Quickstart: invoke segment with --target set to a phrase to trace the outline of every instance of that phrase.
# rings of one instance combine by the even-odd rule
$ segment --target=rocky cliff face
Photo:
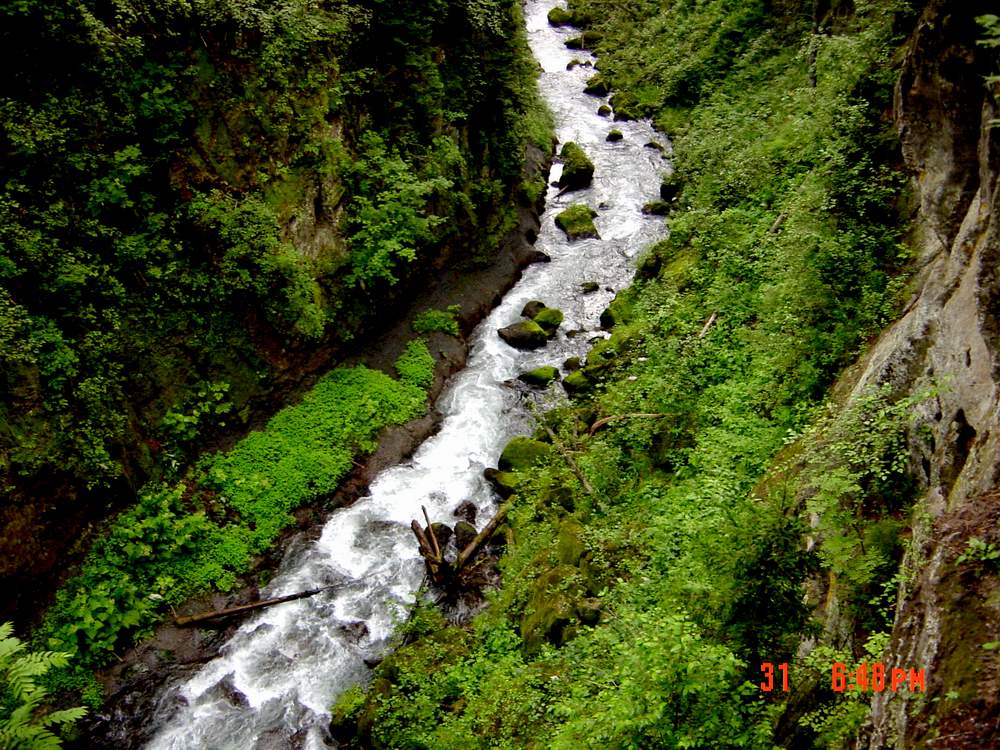
[[[998,111],[984,78],[997,70],[995,52],[977,43],[984,33],[974,18],[989,11],[985,2],[961,3],[933,0],[924,9],[907,47],[896,92],[895,113],[906,163],[911,172],[919,206],[914,242],[920,258],[914,293],[901,319],[885,332],[861,366],[853,395],[888,382],[899,395],[933,392],[937,395],[923,402],[910,443],[912,464],[922,487],[914,510],[912,543],[903,564],[904,574],[892,636],[884,661],[888,667],[927,668],[926,694],[884,693],[874,696],[872,721],[860,737],[860,747],[994,747],[1000,745],[1000,665],[995,651],[983,649],[982,644],[1000,640],[1000,585],[994,573],[978,564],[955,561],[973,537],[1000,546],[1000,492],[997,487],[1000,453],[998,390],[1000,383],[1000,246],[997,181],[1000,158],[1000,128],[990,127]]]

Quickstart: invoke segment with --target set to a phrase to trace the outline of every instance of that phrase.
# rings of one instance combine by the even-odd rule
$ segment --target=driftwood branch
[[[704,338],[707,333],[717,318],[717,312],[713,312],[707,321],[699,334],[698,339]]]
[[[661,413],[628,413],[626,414],[609,416],[595,421],[588,431],[588,435],[592,436],[603,427],[613,422],[634,418],[661,418],[669,415]]]
[[[278,604],[313,596],[333,587],[328,586],[275,598],[259,601],[244,605],[210,611],[192,615],[175,616],[175,624],[180,627],[184,627],[207,621],[225,618],[265,608]]]
[[[455,567],[456,574],[460,572],[467,564],[471,560],[475,557],[483,545],[491,539],[496,530],[505,519],[509,511],[509,503],[505,503],[497,512],[491,520],[459,554],[456,560]]]

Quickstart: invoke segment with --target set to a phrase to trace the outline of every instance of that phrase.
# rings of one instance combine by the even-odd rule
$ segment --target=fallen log
[[[193,615],[186,615],[176,616],[174,621],[177,626],[184,627],[207,621],[225,618],[265,608],[278,604],[313,596],[334,587],[333,585],[284,596],[232,607],[205,612]]]
[[[669,415],[660,413],[630,413],[626,414],[608,416],[595,421],[588,431],[588,435],[592,437],[599,429],[613,422],[633,418],[661,418]]]
[[[490,540],[498,527],[505,520],[509,510],[510,504],[506,503],[498,509],[498,511],[490,521],[476,536],[459,554],[456,560],[455,567],[456,574],[460,572],[470,560],[472,560],[484,544]]]
[[[423,527],[416,519],[411,521],[411,528],[417,540],[420,554],[424,560],[431,579],[437,586],[447,586],[455,581],[493,535],[506,518],[509,510],[509,502],[500,507],[498,511],[482,530],[460,551],[453,564],[443,557],[426,510],[422,508],[427,526]]]

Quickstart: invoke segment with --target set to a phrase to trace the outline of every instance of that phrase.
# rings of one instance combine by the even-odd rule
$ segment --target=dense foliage
[[[59,738],[51,729],[71,724],[84,715],[84,708],[71,708],[55,711],[42,710],[47,694],[38,681],[49,669],[67,665],[68,654],[48,652],[27,652],[25,644],[12,635],[13,627],[10,622],[0,624],[0,677],[2,681],[0,692],[0,746],[6,750],[54,750],[62,746]]]
[[[287,386],[306,357],[321,358],[364,331],[378,310],[384,315],[431,268],[489,257],[520,196],[524,150],[529,136],[547,145],[522,36],[518,4],[509,0],[446,0],[417,4],[384,0],[187,3],[55,3],[27,0],[0,7],[0,62],[5,72],[0,98],[0,458],[3,467],[0,546],[14,558],[41,552],[32,527],[49,522],[41,496],[69,497],[91,487],[91,518],[105,514],[104,489],[168,476],[209,439],[253,423],[274,387]]]
[[[615,325],[611,340],[597,344],[574,379],[574,402],[543,417],[561,445],[529,470],[506,473],[503,480],[514,489],[501,588],[470,628],[448,626],[427,609],[418,610],[400,648],[378,668],[366,698],[352,691],[334,708],[334,728],[347,746],[385,748],[707,748],[838,747],[849,741],[866,710],[861,699],[829,692],[829,663],[879,655],[892,609],[905,515],[910,499],[905,443],[913,403],[879,390],[847,408],[825,408],[834,380],[896,312],[905,280],[905,194],[891,122],[892,61],[905,11],[889,0],[836,5],[820,18],[810,18],[816,4],[677,0],[613,4],[573,0],[570,15],[591,22],[602,74],[615,89],[616,109],[651,115],[674,139],[675,171],[663,190],[671,199],[670,238],[649,250],[633,286],[618,297],[604,318]],[[800,664],[794,658],[799,640],[814,631],[802,585],[809,579],[840,601],[854,632]],[[759,688],[761,662],[792,662],[793,707]],[[595,491],[589,493],[565,455],[570,455]]]

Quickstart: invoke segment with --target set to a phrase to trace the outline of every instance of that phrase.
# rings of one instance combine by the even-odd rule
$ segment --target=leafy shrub
[[[448,334],[457,337],[460,333],[456,317],[460,311],[460,306],[453,305],[444,310],[427,310],[418,314],[413,320],[412,328],[415,333],[422,334],[437,332]]]

